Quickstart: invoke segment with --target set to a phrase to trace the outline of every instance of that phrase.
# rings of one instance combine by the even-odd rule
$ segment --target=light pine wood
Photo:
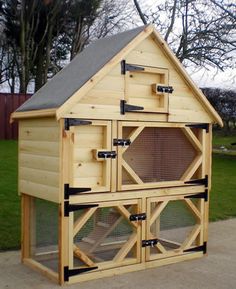
[[[184,133],[187,138],[191,143],[197,151],[202,152],[202,145],[194,134],[191,130],[190,128],[186,127],[184,128],[182,128],[183,133]]]
[[[25,258],[29,258],[31,257],[30,248],[30,242],[31,244],[30,235],[30,211],[31,197],[27,195],[23,194],[21,196],[21,261],[25,260],[23,259]]]
[[[10,123],[17,119],[37,118],[42,117],[52,117],[56,115],[56,109],[43,109],[41,110],[36,110],[21,112],[16,112],[12,113],[10,119]]]
[[[201,155],[197,155],[193,161],[188,168],[181,177],[181,180],[185,181],[190,180],[199,167],[202,163],[203,158],[202,157]]]
[[[157,260],[155,261],[137,264],[124,266],[120,266],[120,267],[108,270],[100,271],[96,270],[91,274],[84,274],[79,276],[75,276],[71,277],[69,282],[68,283],[68,284],[72,284],[74,283],[87,281],[105,277],[114,276],[126,273],[128,273],[145,269],[158,267],[166,265],[180,262],[199,258],[203,257],[203,253],[201,252],[196,252],[196,253],[181,255],[183,256],[174,256],[171,258],[166,258],[161,260]]]
[[[75,257],[80,259],[84,264],[90,267],[94,267],[95,265],[95,263],[82,251],[79,247],[74,245],[74,251],[73,249],[74,255]]]
[[[150,227],[154,222],[164,209],[167,206],[168,202],[169,201],[162,201],[164,202],[160,202],[154,210],[151,216],[150,217]]]
[[[186,250],[190,248],[192,244],[196,239],[201,230],[201,226],[199,225],[195,225],[191,232],[187,238],[183,243],[181,246],[181,249]]]
[[[76,103],[91,89],[120,62],[126,54],[130,52],[134,47],[152,33],[153,29],[153,27],[149,25],[137,36],[131,41],[117,54],[99,71],[90,79],[82,86],[82,88],[69,98],[57,111],[57,118],[63,117],[65,114],[69,112],[74,105]]]
[[[97,155],[99,151],[111,151],[111,122],[105,121],[93,121],[91,125],[74,126],[70,127],[70,144],[68,153],[70,157],[69,164],[70,162],[69,173],[70,183],[71,187],[80,187],[91,188],[91,192],[100,191],[109,191],[111,185],[110,181],[111,173],[111,164],[113,160],[109,158],[105,159],[99,159]]]
[[[93,208],[89,208],[86,212],[86,213],[81,216],[78,220],[76,220],[73,226],[73,236],[75,236],[81,229],[84,225],[94,213],[97,209],[97,207],[91,207]]]
[[[117,201],[122,200],[130,200],[135,201],[135,199],[144,198],[153,198],[157,197],[161,200],[165,200],[171,198],[172,195],[175,195],[177,199],[179,195],[181,199],[183,194],[193,194],[204,191],[205,187],[201,185],[197,186],[174,187],[165,188],[138,190],[135,191],[129,190],[122,192],[117,191],[112,193],[106,192],[108,193],[99,193],[93,194],[85,193],[78,196],[71,196],[70,199],[71,204],[84,203],[94,203],[94,199],[97,202],[103,202],[105,204],[112,199]],[[100,207],[101,205],[103,203],[100,203]]]
[[[19,193],[25,192],[23,193],[33,196],[40,197],[53,202],[59,202],[60,188],[59,190],[60,153],[60,144],[61,140],[60,135],[60,124],[53,118],[39,118],[37,119],[32,119],[20,120],[19,127],[19,168],[18,166],[19,174]]]
[[[197,219],[198,221],[198,222],[200,221],[201,223],[202,217],[201,212],[203,211],[201,210],[199,211],[194,204],[190,199],[184,199],[184,201],[188,206],[191,210],[191,211]]]
[[[146,67],[146,64],[144,64],[144,71],[136,71],[126,72],[125,79],[125,98],[129,104],[136,105],[144,107],[143,112],[163,112],[163,113],[168,111],[167,103],[166,99],[168,98],[168,94],[156,92],[156,88],[153,92],[153,86],[157,87],[157,84],[164,85],[168,85],[168,69],[159,69],[152,67]]]
[[[59,201],[59,188],[54,187],[52,186],[40,184],[25,180],[20,180],[19,183],[20,188],[20,192],[28,192],[26,193],[35,197],[44,199],[50,201],[58,203]]]
[[[137,241],[137,234],[135,231],[135,234],[134,232],[122,247],[116,255],[113,260],[115,261],[113,262],[120,262],[124,259],[135,244]]]

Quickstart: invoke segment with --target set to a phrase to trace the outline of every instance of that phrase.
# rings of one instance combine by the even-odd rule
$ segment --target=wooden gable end
[[[165,53],[160,44],[155,41],[152,36],[150,36],[136,46],[134,50],[129,53],[126,57],[127,62],[131,63],[135,63],[141,65],[154,67],[168,70],[168,78],[169,76],[168,85],[173,87],[173,92],[168,94],[168,120],[171,122],[205,122],[209,123],[214,122],[204,107],[198,100],[192,89],[186,82],[180,73],[176,69],[171,61]]]
[[[167,45],[160,42],[153,33],[149,32],[144,39],[136,42],[134,48],[125,53],[116,60],[116,65],[111,68],[95,85],[74,104],[64,116],[70,116],[85,118],[140,120],[179,122],[199,122],[212,123],[216,121],[214,116],[205,105],[205,100],[200,97],[188,82],[179,69],[171,59],[169,53],[163,45]],[[142,71],[137,71],[136,83],[136,87],[132,86],[133,92],[130,99],[128,94],[130,93],[127,83],[127,75],[122,74],[121,63],[122,60],[131,65],[144,67],[146,71],[151,71],[151,76],[149,80],[147,75],[141,74]],[[121,114],[120,103],[122,100],[127,102],[128,104],[137,106],[144,107],[143,111],[128,112],[125,116]],[[163,98],[159,93],[153,93],[151,85],[160,84],[169,87],[173,87],[173,93],[165,93]],[[129,77],[134,77],[135,72]]]

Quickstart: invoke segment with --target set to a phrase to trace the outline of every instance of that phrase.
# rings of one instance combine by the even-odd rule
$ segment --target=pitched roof
[[[17,112],[55,108],[59,107],[79,89],[97,72],[124,47],[137,36],[140,32],[144,30],[146,26],[142,26],[116,35],[98,40],[90,45],[80,53],[64,68],[58,73],[39,90],[27,101],[17,109]]]

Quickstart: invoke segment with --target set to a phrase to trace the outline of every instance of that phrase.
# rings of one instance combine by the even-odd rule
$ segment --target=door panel
[[[204,213],[204,198],[193,198],[189,195],[184,195],[186,196],[155,198],[149,198],[147,202],[147,239],[157,239],[157,243],[152,247],[146,247],[146,260],[148,261],[182,254],[203,245],[203,235]]]
[[[140,213],[140,201],[138,200],[128,200],[122,201],[106,202],[95,204],[91,204],[91,208],[87,203],[84,208],[81,204],[78,210],[69,214],[70,221],[69,258],[69,265],[70,269],[75,269],[84,268],[97,270],[122,266],[125,265],[139,263],[140,261],[141,241],[141,226],[140,222],[136,222],[130,221],[130,215]]]
[[[168,86],[168,69],[163,69],[151,67],[137,66],[137,67],[142,69],[138,69],[131,71],[126,71],[125,78],[125,99],[127,102],[127,104],[139,106],[145,108],[139,112],[168,112],[168,94],[161,91],[158,91],[157,86]]]
[[[204,137],[202,137],[205,132],[201,129],[201,135],[197,129],[194,130],[182,124],[151,123],[137,122],[120,122],[118,129],[118,137],[122,139],[129,140],[130,144],[125,146],[118,146],[118,190],[141,189],[157,187],[162,187],[183,185],[190,180],[201,178],[205,175],[205,170],[203,154],[203,149]]]
[[[70,129],[71,134],[70,151],[70,187],[79,188],[91,188],[91,192],[106,191],[110,190],[111,158],[98,158],[97,156],[98,152],[103,151],[111,151],[111,122],[107,121],[92,121],[91,124],[85,125],[71,126]]]

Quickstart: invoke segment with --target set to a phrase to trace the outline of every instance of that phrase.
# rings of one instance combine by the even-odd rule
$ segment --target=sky
[[[187,67],[186,69],[189,74],[196,84],[200,87],[214,87],[228,89],[232,89],[236,90],[236,54],[235,52],[234,63],[234,68],[225,70],[226,71],[221,71],[213,68],[209,68],[207,69],[199,67],[197,68]],[[142,9],[150,9],[154,6],[155,7],[156,0],[139,0],[139,3]],[[159,0],[158,3],[163,2],[165,1],[163,0]]]
[[[187,71],[190,75],[194,82],[200,87],[214,87],[228,89],[232,89],[236,90],[236,52],[235,54],[235,59],[234,68],[230,69],[226,69],[225,71],[220,71],[216,69],[211,67],[212,68],[207,69],[199,67],[195,68],[191,67],[186,67]],[[140,5],[143,10],[147,9],[148,12],[153,6],[155,7],[156,0],[139,0]],[[139,25],[143,25],[137,13],[137,21],[135,21],[135,24],[139,26]],[[2,85],[1,87],[1,91],[8,91],[9,89],[7,85]],[[33,90],[33,85],[29,85],[29,90]],[[134,0],[129,0],[131,5],[132,5],[133,1]],[[165,0],[159,0],[158,3],[159,3]]]

